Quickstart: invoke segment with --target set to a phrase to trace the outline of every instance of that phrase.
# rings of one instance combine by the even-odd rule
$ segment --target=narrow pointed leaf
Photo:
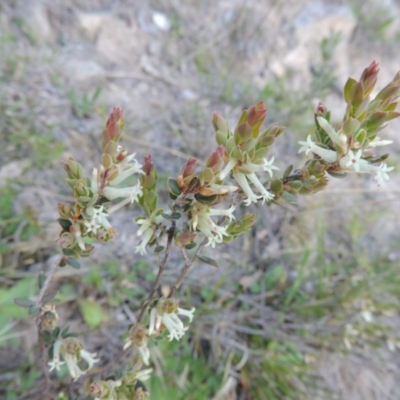
[[[15,303],[20,306],[26,308],[28,308],[35,305],[35,303],[27,298],[16,298],[15,300],[14,298],[14,303]]]
[[[75,258],[71,257],[67,257],[65,260],[67,264],[76,269],[80,269],[80,264]]]
[[[205,263],[217,268],[218,268],[218,266],[217,262],[213,259],[209,257],[201,255],[196,256],[202,261]]]

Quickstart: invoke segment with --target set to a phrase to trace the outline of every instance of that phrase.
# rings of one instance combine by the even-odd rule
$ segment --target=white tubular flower
[[[152,214],[149,219],[143,218],[139,219],[136,224],[141,225],[137,233],[137,236],[142,236],[140,244],[136,247],[135,252],[139,252],[142,255],[146,254],[146,247],[150,241],[154,234],[155,230],[155,225],[162,223],[164,219],[161,215],[157,215]]]
[[[135,252],[136,253],[141,253],[139,254],[144,255],[147,253],[146,248],[147,245],[151,239],[154,233],[152,229],[147,229],[143,235],[142,239],[139,245],[136,247]]]
[[[267,158],[262,159],[262,163],[258,164],[254,163],[242,164],[240,167],[240,172],[246,174],[250,173],[254,173],[264,171],[269,173],[270,177],[274,176],[273,175],[273,170],[279,170],[279,168],[273,165],[274,159],[274,155],[269,162]]]
[[[118,163],[118,166],[123,167],[132,165],[133,166],[138,169],[138,173],[143,173],[142,169],[142,165],[134,158],[136,154],[137,153],[131,153],[131,154],[126,156],[123,160]],[[120,146],[120,150],[123,150],[122,146]],[[130,163],[133,161],[133,164]]]
[[[69,372],[74,381],[78,379],[83,375],[85,374],[85,371],[83,371],[79,368],[78,363],[77,365],[78,361],[72,354],[66,353],[67,354],[63,354],[65,362],[66,362]]]
[[[55,342],[53,349],[53,360],[48,363],[50,367],[50,372],[54,369],[58,369],[65,363],[60,361],[60,356],[61,354],[68,368],[70,374],[73,379],[76,380],[81,376],[85,374],[87,371],[93,367],[94,363],[98,362],[100,360],[95,358],[96,354],[94,353],[90,353],[80,347],[82,346],[79,341],[74,338],[69,338],[67,339],[60,339]],[[81,358],[87,362],[88,366],[87,370],[82,371],[78,365],[78,363]]]
[[[97,222],[108,232],[113,231],[113,229],[107,218],[108,216],[108,212],[106,211],[102,211],[104,210],[104,206],[100,206],[100,207],[94,209],[93,219]]]
[[[391,140],[382,140],[378,137],[375,138],[375,139],[368,144],[367,148],[374,148],[380,146],[385,146],[390,144],[394,142]]]
[[[98,169],[96,168],[94,168],[92,174],[91,187],[91,191],[92,189],[93,194],[97,194],[99,190],[98,181]]]
[[[375,178],[378,184],[384,183],[382,182],[385,181],[389,181],[390,179],[389,175],[386,173],[391,171],[395,168],[393,167],[389,167],[384,163],[382,163],[378,168],[376,173]]]
[[[98,362],[100,360],[95,358],[97,353],[90,353],[87,351],[83,349],[80,352],[80,354],[81,358],[85,360],[88,365],[88,366],[87,370],[92,369],[94,365],[94,363]]]
[[[247,198],[244,202],[246,206],[249,206],[252,202],[257,203],[258,200],[262,198],[262,196],[258,195],[255,194],[252,190],[248,182],[247,181],[246,175],[242,173],[233,173],[234,177],[236,181],[247,196]]]
[[[210,194],[216,194],[214,195],[225,194],[231,192],[237,191],[238,189],[238,187],[237,186],[229,185],[220,185],[214,183],[210,184],[204,190],[210,192]]]
[[[233,176],[237,183],[247,196],[247,198],[244,202],[247,206],[254,202],[255,204],[259,199],[263,199],[263,202],[271,200],[274,196],[272,193],[268,192],[259,180],[255,172],[267,171],[272,179],[273,174],[273,170],[278,170],[279,168],[273,165],[274,157],[269,160],[265,158],[262,163],[258,164],[254,163],[242,164],[240,166],[239,171],[233,169],[238,164],[238,160],[231,158],[228,163],[220,174],[219,179],[223,179],[233,170]],[[256,187],[260,191],[261,195],[258,195],[253,192],[247,180],[248,178]]]
[[[190,323],[193,321],[193,316],[195,309],[194,307],[190,310],[183,309],[179,307],[178,306],[177,311],[178,315],[180,315],[184,316],[188,318]]]
[[[279,170],[279,168],[273,165],[274,159],[274,155],[269,161],[265,158],[264,160],[263,158],[264,164],[264,171],[268,172],[271,178],[273,177],[273,170]]]
[[[360,171],[359,170],[359,166],[358,164],[360,160],[362,155],[362,151],[360,150],[359,150],[355,153],[355,155],[353,151],[349,150],[346,155],[345,155],[339,160],[339,164],[341,168],[346,169],[352,169],[356,172]]]
[[[184,326],[183,322],[179,319],[178,315],[182,315],[189,318],[189,321],[192,322],[195,309],[187,310],[178,307],[178,303],[177,300],[171,299],[167,299],[161,298],[158,303],[157,306],[152,309],[150,313],[149,334],[158,333],[159,330],[162,324],[165,326],[169,333],[168,337],[171,342],[173,339],[180,340],[188,328]]]
[[[150,351],[147,345],[146,346],[138,347],[136,347],[140,356],[142,360],[145,365],[149,365],[150,361]]]
[[[96,235],[97,234],[97,230],[102,226],[95,221],[93,219],[89,221],[85,221],[84,224],[87,229],[86,228],[86,233],[92,233]]]
[[[221,172],[219,176],[219,178],[221,181],[225,179],[229,174],[234,167],[235,167],[238,162],[238,160],[231,158],[228,162],[227,164]]]
[[[267,191],[260,181],[255,173],[251,173],[246,175],[247,177],[254,185],[260,192],[263,199],[263,205],[265,201],[270,201],[274,198],[274,194]]]
[[[87,371],[93,367],[94,363],[99,361],[99,359],[94,358],[96,354],[94,353],[89,353],[84,350],[80,350],[80,355],[88,364],[88,368],[82,371],[78,365],[79,360],[77,358],[75,354],[72,354],[66,351],[62,354],[66,363],[70,374],[73,379],[76,380],[80,378],[80,376],[84,375]]]
[[[214,248],[217,243],[221,243],[223,240],[223,236],[228,236],[226,231],[226,227],[218,226],[211,218],[212,215],[223,215],[227,216],[230,220],[234,218],[232,213],[235,208],[231,208],[227,210],[221,210],[215,209],[213,210],[207,207],[195,207],[192,211],[192,217],[191,222],[193,230],[198,230],[207,237],[208,241],[207,246],[210,245]]]
[[[129,187],[122,188],[118,188],[110,186],[106,186],[103,190],[103,194],[107,199],[112,200],[119,198],[128,198],[130,201],[130,203],[137,202],[139,198],[142,194],[142,190],[140,182],[137,182],[136,185]]]
[[[85,244],[83,241],[79,223],[75,223],[73,226],[73,233],[76,240],[81,250],[85,251],[86,249]]]
[[[360,158],[360,152],[357,152],[352,161],[350,166],[346,168],[345,172],[354,173],[365,173],[374,175],[376,181],[379,185],[383,183],[383,181],[389,181],[390,179],[388,172],[392,171],[395,167],[388,167],[385,163],[381,163],[379,166],[371,164],[366,160]]]
[[[145,365],[149,365],[150,357],[150,352],[148,346],[148,332],[146,328],[142,324],[138,323],[133,326],[130,330],[129,335],[126,340],[125,344],[123,348],[125,350],[133,345],[138,352]]]
[[[141,381],[144,381],[150,379],[151,375],[151,374],[153,371],[153,369],[151,368],[146,369],[142,370],[137,373],[136,378]]]
[[[55,369],[55,370],[59,371],[60,367],[66,363],[60,359],[60,353],[62,341],[61,340],[57,340],[54,345],[53,350],[53,357],[52,361],[48,362],[48,364],[50,368],[49,370],[50,372]]]
[[[142,165],[140,164],[135,160],[135,164],[129,165],[129,167],[121,171],[113,180],[109,181],[109,185],[112,186],[117,186],[129,177],[137,173],[141,174],[145,174],[144,173],[142,169]]]
[[[343,143],[343,138],[342,140],[340,136],[325,118],[321,117],[317,117],[317,120],[319,124],[322,128],[328,135],[334,143],[342,147]]]
[[[315,144],[312,140],[311,135],[307,136],[307,141],[302,141],[298,142],[303,146],[299,149],[299,153],[304,152],[307,156],[311,153],[317,154],[320,158],[329,163],[333,163],[337,161],[338,155],[336,151],[325,149]]]
[[[232,205],[229,209],[225,210],[221,209],[210,209],[209,211],[209,215],[210,217],[215,216],[227,216],[229,219],[229,221],[235,220],[235,218],[233,214],[235,207]]]

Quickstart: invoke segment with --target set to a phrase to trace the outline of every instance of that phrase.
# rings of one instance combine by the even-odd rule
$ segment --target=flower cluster
[[[75,338],[70,337],[65,339],[58,339],[53,346],[53,355],[52,359],[48,364],[50,368],[50,371],[55,370],[59,370],[62,365],[66,364],[71,376],[75,381],[92,368],[95,363],[100,360],[95,358],[96,354],[87,352],[83,347],[79,340]],[[78,364],[81,360],[85,361],[87,365],[86,369],[82,370]],[[62,355],[63,361],[60,359]]]
[[[170,341],[174,339],[179,340],[181,339],[188,328],[184,326],[184,325],[178,316],[181,315],[187,317],[191,323],[192,322],[195,309],[194,307],[190,310],[183,309],[178,306],[178,301],[174,299],[169,299],[161,298],[155,307],[151,309],[150,314],[149,332],[147,333],[151,336],[159,333],[162,329],[166,328],[169,332],[168,337]]]
[[[227,232],[227,226],[222,226],[217,224],[212,220],[211,216],[220,216],[227,217],[231,221],[235,219],[233,213],[236,207],[232,206],[228,209],[213,209],[199,202],[195,202],[192,206],[190,224],[193,231],[199,230],[208,240],[207,244],[214,248],[217,243],[223,243],[223,236],[230,236]]]
[[[145,365],[149,365],[150,353],[148,346],[148,339],[160,335],[164,330],[168,330],[168,338],[170,341],[174,339],[180,340],[188,329],[188,327],[184,325],[179,316],[183,316],[188,318],[190,323],[192,322],[195,309],[187,310],[179,307],[177,299],[161,298],[151,310],[150,313],[149,327],[147,330],[144,325],[137,323],[130,329],[129,334],[125,342],[124,349],[126,349],[132,346],[138,353]]]
[[[68,176],[67,183],[72,189],[76,202],[74,206],[60,203],[58,208],[60,216],[59,222],[63,229],[58,240],[64,254],[76,258],[89,255],[93,249],[91,242],[95,239],[103,241],[107,241],[114,236],[114,230],[108,220],[109,214],[109,204],[111,200],[122,199],[113,209],[113,211],[129,203],[137,202],[142,194],[142,185],[138,178],[134,184],[124,185],[126,181],[134,176],[143,174],[142,166],[137,161],[134,154],[130,154],[122,147],[118,143],[123,125],[122,112],[119,108],[115,108],[109,118],[103,133],[103,154],[101,160],[101,165],[93,170],[91,179],[85,176],[82,167],[78,162],[71,158],[63,165]]]
[[[337,130],[329,123],[330,115],[323,105],[319,105],[316,114],[317,127],[314,141],[310,134],[306,141],[300,141],[301,147],[299,151],[314,159],[319,159],[327,165],[327,172],[333,174],[360,173],[373,174],[378,184],[389,180],[388,172],[392,171],[395,167],[388,167],[384,161],[388,155],[377,157],[373,154],[373,149],[390,144],[392,140],[382,140],[378,137],[378,133],[385,125],[389,121],[400,116],[400,113],[396,112],[397,100],[400,95],[400,74],[398,73],[393,80],[372,99],[370,95],[376,83],[379,70],[378,63],[374,62],[363,71],[359,81],[349,78],[344,90],[345,99],[348,105],[344,120]]]
[[[152,369],[141,370],[142,365],[141,362],[136,362],[132,369],[125,372],[117,378],[111,379],[111,378],[104,381],[95,381],[88,384],[87,389],[88,395],[98,400],[145,400],[149,399],[149,394],[145,389],[141,382],[149,379]]]
[[[263,102],[260,102],[244,111],[234,132],[231,132],[227,124],[219,114],[215,113],[213,117],[213,123],[216,134],[216,139],[219,144],[224,146],[225,152],[224,157],[227,164],[218,176],[219,180],[224,180],[231,172],[234,179],[246,196],[244,204],[248,206],[252,203],[256,203],[260,200],[269,202],[274,198],[274,194],[265,188],[265,184],[261,183],[257,173],[262,172],[267,172],[272,179],[273,171],[279,169],[273,165],[274,157],[269,160],[266,157],[270,147],[276,138],[284,129],[279,126],[273,126],[260,134],[260,128],[265,119],[267,112]],[[255,187],[258,193],[254,193],[251,184]]]
[[[308,136],[307,141],[300,141],[301,146],[299,153],[303,152],[310,157],[316,155],[322,160],[331,165],[331,171],[339,173],[365,173],[374,175],[378,184],[389,180],[388,172],[392,171],[395,167],[389,167],[382,162],[375,166],[376,160],[371,161],[371,149],[375,147],[389,144],[393,142],[389,140],[382,141],[378,137],[369,142],[364,149],[360,148],[362,144],[352,140],[344,133],[342,129],[335,131],[328,121],[322,117],[316,117],[320,126],[328,135],[332,141],[337,146],[338,150],[328,149],[316,144],[312,139],[311,135]]]

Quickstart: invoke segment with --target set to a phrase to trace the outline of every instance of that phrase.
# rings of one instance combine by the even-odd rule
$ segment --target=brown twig
[[[142,318],[147,305],[152,298],[157,289],[162,275],[164,271],[168,261],[170,255],[175,229],[175,221],[172,221],[172,225],[168,230],[168,235],[166,248],[164,257],[161,263],[160,263],[157,275],[153,283],[149,294],[146,300],[143,304],[140,311],[139,315],[136,322],[140,322]]]
[[[48,272],[46,279],[43,284],[40,290],[38,297],[36,301],[36,305],[40,308],[42,304],[41,305],[44,296],[52,280],[53,276],[63,257],[64,256],[60,256],[57,260],[51,267]]]
[[[41,338],[42,326],[42,317],[41,312],[42,302],[46,292],[51,282],[55,272],[62,258],[62,255],[53,264],[49,270],[45,281],[40,289],[39,294],[36,301],[36,304],[39,309],[36,318],[37,332],[38,336],[39,352],[39,362],[44,375],[45,381],[45,387],[43,393],[47,392],[51,384],[47,361],[45,354],[45,349],[46,347],[44,342]]]
[[[187,274],[188,274],[191,268],[198,257],[199,252],[200,252],[205,245],[208,239],[206,237],[200,244],[196,251],[194,255],[191,259],[186,258],[185,256],[186,261],[175,283],[172,287],[168,295],[168,299],[169,298],[173,297],[176,292],[180,287]]]

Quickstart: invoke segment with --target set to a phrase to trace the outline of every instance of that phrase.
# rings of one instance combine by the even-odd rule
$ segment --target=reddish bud
[[[116,162],[120,162],[125,159],[128,153],[126,149],[122,149],[117,155],[115,159],[116,159]]]
[[[365,69],[362,74],[360,78],[360,82],[362,82],[365,93],[365,98],[372,91],[376,83],[378,74],[379,72],[379,64],[375,61],[373,61],[370,66]]]
[[[223,157],[225,153],[225,147],[221,145],[213,152],[212,152],[207,161],[206,166],[209,167],[213,168],[214,166],[218,166],[222,161],[223,163]]]
[[[177,234],[174,237],[176,245],[182,247],[192,243],[196,237],[196,233],[184,231]]]
[[[319,103],[316,109],[316,114],[319,116],[320,115],[324,116],[326,114],[327,110],[326,106],[325,106],[321,103]]]
[[[228,135],[229,129],[228,125],[221,115],[219,113],[215,112],[213,112],[212,121],[213,126],[215,130],[215,131],[219,131],[226,135]]]
[[[148,155],[144,157],[143,172],[144,170],[145,175],[149,176],[151,174],[155,167],[154,163],[153,163],[151,155]]]
[[[117,141],[119,139],[122,129],[124,125],[124,121],[122,117],[122,109],[115,107],[109,117],[106,124],[105,131],[103,134],[105,141],[108,139],[113,141]]]
[[[255,106],[251,106],[248,110],[248,117],[247,121],[252,128],[254,125],[261,126],[266,116],[267,112],[267,110],[263,101],[258,102]]]
[[[191,157],[188,160],[182,168],[181,173],[181,174],[183,178],[184,179],[190,176],[194,175],[196,167],[197,159]]]

